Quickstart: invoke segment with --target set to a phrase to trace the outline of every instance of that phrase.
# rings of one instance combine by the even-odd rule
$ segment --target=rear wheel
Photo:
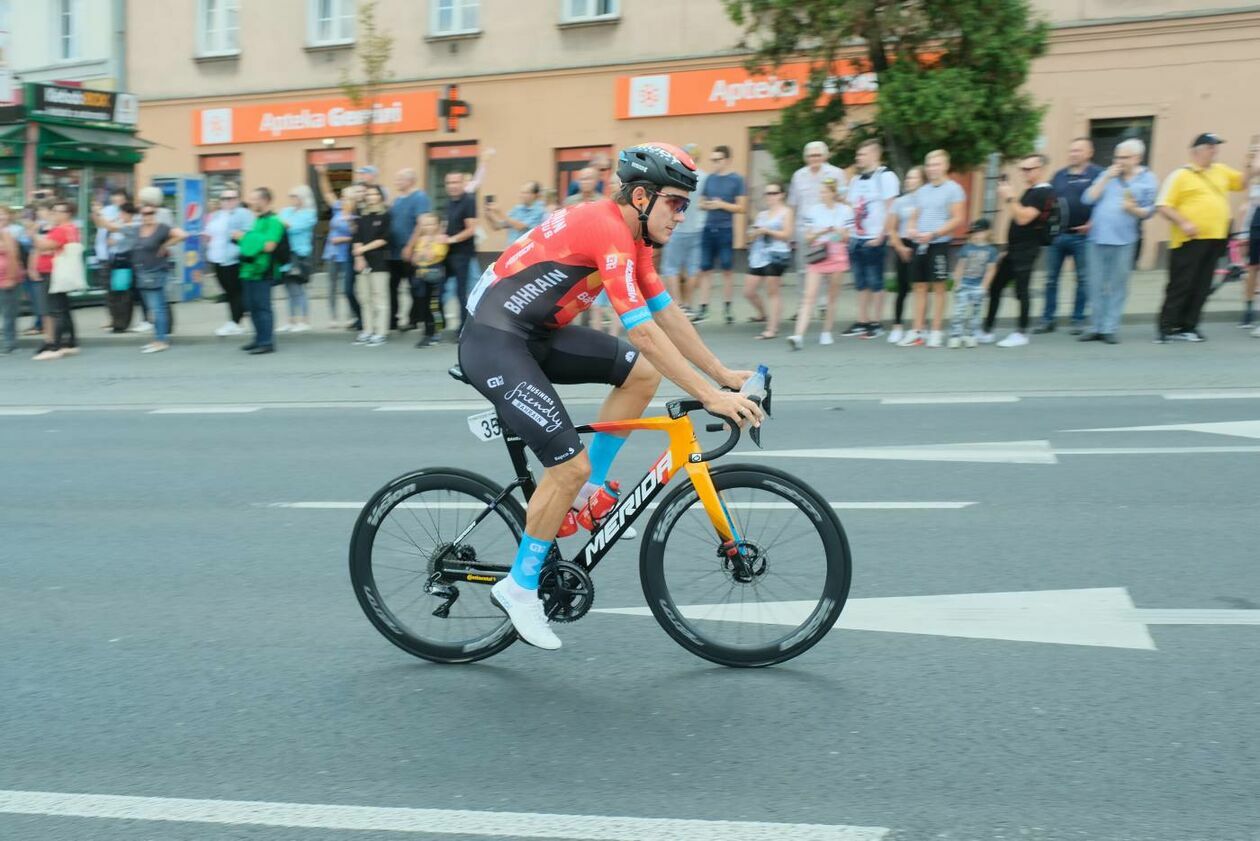
[[[659,506],[647,528],[640,559],[642,586],[650,609],[665,631],[684,648],[712,662],[736,667],[759,667],[783,662],[803,653],[824,637],[838,619],[847,599],[851,575],[851,557],[843,527],[828,503],[806,484],[782,471],[751,465],[733,465],[712,470],[711,476],[738,538],[734,546],[724,546],[690,481],[673,490]]]
[[[491,509],[502,488],[480,475],[452,468],[438,468],[400,476],[378,491],[363,509],[353,530],[349,554],[350,574],[357,599],[370,621],[382,635],[410,654],[436,662],[465,663],[487,658],[511,645],[517,637],[505,615],[489,601],[491,576],[479,581],[468,575],[443,575],[444,565],[473,566],[506,574],[524,530],[525,515],[519,503],[509,495]]]

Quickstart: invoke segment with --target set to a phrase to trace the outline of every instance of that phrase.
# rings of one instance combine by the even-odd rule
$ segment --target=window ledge
[[[562,30],[614,25],[621,23],[621,15],[612,15],[597,17],[562,20],[557,24],[558,28]]]
[[[483,35],[482,29],[436,34],[431,33],[425,36],[425,42],[435,43],[476,39]]]
[[[241,54],[240,50],[199,54],[193,57],[194,62],[199,63],[226,62],[238,60]]]
[[[329,52],[333,51],[353,49],[357,43],[353,40],[319,43],[309,43],[305,44],[303,49],[308,53],[319,52]]]

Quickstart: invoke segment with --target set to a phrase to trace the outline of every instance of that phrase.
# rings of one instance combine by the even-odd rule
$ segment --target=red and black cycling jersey
[[[653,314],[669,305],[671,299],[653,265],[653,250],[649,244],[635,241],[618,207],[611,199],[558,209],[529,233],[516,241],[486,270],[470,294],[467,306],[475,323],[523,336],[534,336],[563,327],[595,303],[602,288],[627,330],[649,320]]]

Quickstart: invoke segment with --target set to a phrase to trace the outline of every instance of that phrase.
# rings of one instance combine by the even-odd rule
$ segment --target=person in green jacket
[[[241,349],[253,355],[274,353],[274,316],[272,306],[271,283],[273,274],[272,253],[284,235],[284,225],[271,210],[272,194],[267,187],[259,187],[250,192],[249,205],[256,217],[250,230],[236,232],[232,235],[239,245],[241,267],[240,278],[242,282],[244,302],[249,312],[255,332],[255,339]]]

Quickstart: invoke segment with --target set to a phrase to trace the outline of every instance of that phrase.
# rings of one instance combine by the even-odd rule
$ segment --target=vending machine
[[[205,266],[202,233],[204,229],[206,210],[206,195],[205,178],[201,175],[169,175],[153,177],[152,184],[163,191],[163,206],[170,210],[174,219],[174,225],[184,230],[188,235],[186,240],[177,246],[177,252],[174,256],[176,265],[170,296],[174,301],[192,301],[202,296],[201,274]]]

